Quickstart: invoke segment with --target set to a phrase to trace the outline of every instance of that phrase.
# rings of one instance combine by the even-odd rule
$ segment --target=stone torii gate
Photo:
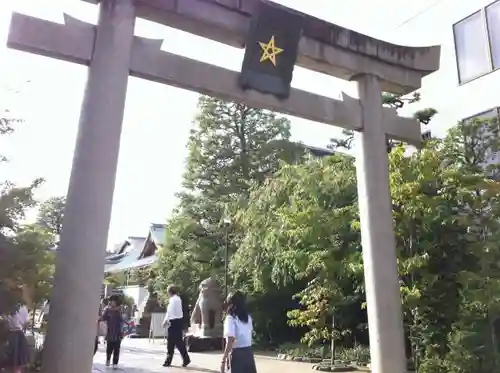
[[[66,16],[64,25],[14,13],[8,40],[9,47],[88,66],[88,78],[81,113],[58,257],[42,373],[87,373],[91,371],[93,341],[96,331],[95,327],[115,180],[125,99],[129,75],[247,104],[254,107],[268,109],[356,131],[358,148],[357,165],[358,189],[372,364],[372,373],[401,373],[406,371],[406,364],[394,234],[392,222],[386,138],[390,137],[416,145],[420,144],[420,126],[415,120],[398,116],[395,110],[382,107],[381,91],[407,93],[419,88],[422,77],[438,69],[440,47],[416,48],[398,46],[374,39],[306,15],[300,43],[297,64],[306,68],[348,80],[358,81],[359,100],[344,95],[341,101],[292,88],[289,99],[281,100],[252,91],[242,91],[237,84],[238,73],[160,50],[163,41],[134,37],[135,18],[140,17],[237,47],[242,48],[253,11],[259,0],[86,0],[95,3],[101,2],[98,25],[90,25]]]

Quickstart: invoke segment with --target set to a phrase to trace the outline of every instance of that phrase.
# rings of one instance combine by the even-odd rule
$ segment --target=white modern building
[[[421,107],[434,107],[439,113],[428,126],[433,136],[440,137],[444,135],[447,129],[458,121],[478,116],[488,116],[499,115],[500,99],[500,0],[437,0],[399,25],[395,31],[397,43],[407,45],[429,45],[438,44],[442,45],[440,70],[424,78],[421,92],[422,98]]]

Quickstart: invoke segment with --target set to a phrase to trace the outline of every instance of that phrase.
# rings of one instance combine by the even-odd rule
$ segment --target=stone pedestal
[[[209,338],[205,338],[199,337],[195,335],[186,335],[185,342],[188,352],[194,352],[217,351],[222,351],[224,344],[224,338],[220,337]]]
[[[158,298],[157,294],[150,292],[144,305],[144,309],[142,311],[142,315],[138,323],[136,333],[139,337],[144,338],[148,337],[150,329],[151,321],[151,313],[158,312],[165,313],[166,309],[160,302]]]

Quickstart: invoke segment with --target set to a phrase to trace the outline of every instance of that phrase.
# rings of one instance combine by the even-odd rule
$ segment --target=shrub
[[[340,349],[340,350],[336,352],[336,358],[340,360],[356,362],[363,363],[365,364],[370,363],[370,354],[369,347],[360,345],[355,345],[355,347],[353,348]]]

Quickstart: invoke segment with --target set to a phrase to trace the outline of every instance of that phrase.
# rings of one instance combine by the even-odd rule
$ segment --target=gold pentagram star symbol
[[[260,46],[262,50],[262,54],[260,60],[261,63],[267,61],[265,60],[269,60],[276,68],[276,55],[277,55],[283,52],[283,49],[279,48],[275,45],[275,39],[274,34],[269,41],[268,43],[260,42],[259,43]]]

